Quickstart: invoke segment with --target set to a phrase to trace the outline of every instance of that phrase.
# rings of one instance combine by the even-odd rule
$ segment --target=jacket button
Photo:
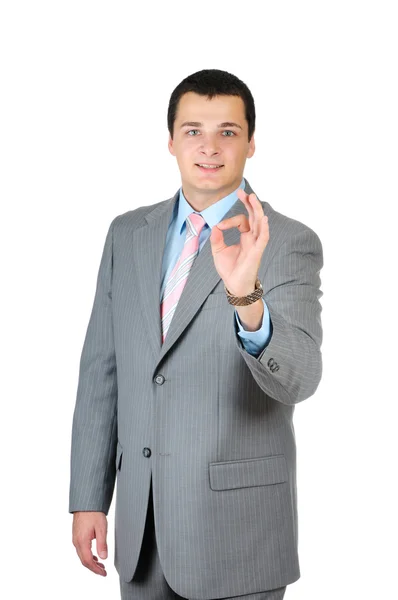
[[[278,364],[275,360],[274,358],[270,358],[267,363],[267,365],[269,368],[273,373],[279,370],[279,368],[280,368]]]
[[[149,458],[151,456],[151,452],[150,448],[145,447],[143,450],[143,454],[144,456]]]
[[[164,383],[165,379],[163,375],[158,375],[155,377],[155,381],[158,385],[162,385]]]

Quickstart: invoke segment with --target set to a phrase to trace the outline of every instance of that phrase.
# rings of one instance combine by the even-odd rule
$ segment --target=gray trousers
[[[119,578],[121,595],[121,600],[189,600],[180,596],[170,588],[164,576],[161,566],[157,549],[155,533],[153,510],[152,481],[151,483],[148,510],[143,541],[138,564],[133,579],[129,582],[125,582]],[[225,598],[222,600],[232,600],[236,599],[245,600],[282,600],[285,594],[286,586],[262,592],[251,594],[238,596],[231,598]]]

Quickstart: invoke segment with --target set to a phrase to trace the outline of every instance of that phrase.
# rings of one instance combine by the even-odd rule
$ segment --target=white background
[[[312,227],[321,238],[325,257],[322,273],[323,377],[316,394],[296,407],[295,420],[298,456],[299,534],[301,578],[287,589],[286,600],[382,599],[397,597],[396,445],[397,297],[396,207],[397,201],[397,21],[394,2],[341,1],[327,2],[158,2],[46,1],[2,1],[0,12],[1,276],[2,323],[1,428],[2,489],[1,496],[1,597],[8,599],[36,598],[119,599],[118,577],[113,565],[114,505],[109,513],[107,578],[98,577],[81,565],[71,541],[72,516],[68,512],[70,434],[81,349],[93,301],[98,268],[107,229],[115,215],[170,198],[181,185],[176,160],[168,153],[166,115],[170,93],[185,76],[203,68],[220,68],[234,73],[251,88],[257,111],[256,154],[247,162],[245,174],[258,196],[277,210]]]

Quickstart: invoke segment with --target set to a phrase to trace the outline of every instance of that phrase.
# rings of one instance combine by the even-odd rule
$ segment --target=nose
[[[218,146],[217,141],[215,136],[205,136],[207,137],[203,137],[203,142],[200,151],[201,154],[207,156],[217,156],[220,152],[220,150]]]

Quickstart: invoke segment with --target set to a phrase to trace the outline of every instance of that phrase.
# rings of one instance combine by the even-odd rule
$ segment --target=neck
[[[216,190],[212,189],[199,189],[183,181],[182,182],[182,190],[185,198],[194,211],[200,212],[227,196],[238,188],[242,180],[242,175],[229,185]]]

